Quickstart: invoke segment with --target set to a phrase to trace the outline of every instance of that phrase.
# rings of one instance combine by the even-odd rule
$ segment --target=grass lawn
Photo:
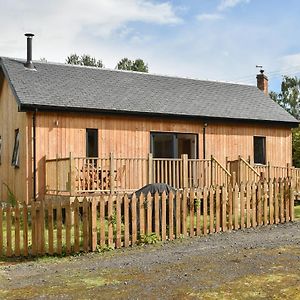
[[[300,219],[300,203],[297,203],[299,204],[295,206],[295,219]]]

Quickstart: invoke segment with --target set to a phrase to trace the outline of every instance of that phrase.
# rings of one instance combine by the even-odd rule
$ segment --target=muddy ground
[[[162,243],[112,251],[104,253],[96,253],[64,258],[41,258],[35,261],[13,262],[0,262],[0,299],[7,299],[300,299],[300,222],[291,223],[212,235],[198,238],[188,238],[172,242]]]

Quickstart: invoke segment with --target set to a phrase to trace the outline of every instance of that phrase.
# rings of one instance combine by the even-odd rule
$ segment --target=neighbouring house
[[[270,160],[274,165],[283,166],[292,162],[291,128],[298,126],[298,121],[273,101],[268,95],[268,78],[261,72],[257,77],[258,87],[239,84],[209,81],[96,68],[63,64],[32,61],[32,34],[27,36],[27,60],[23,60],[4,57],[0,57],[0,177],[1,183],[0,198],[7,199],[7,184],[17,198],[29,201],[33,198],[42,198],[45,193],[45,160],[60,157],[69,157],[70,153],[75,157],[108,157],[112,152],[115,157],[132,158],[146,158],[150,152],[154,158],[176,158],[186,153],[191,159],[203,159],[213,155],[224,165],[225,159],[234,160],[239,155],[250,158],[251,162],[264,165]]]

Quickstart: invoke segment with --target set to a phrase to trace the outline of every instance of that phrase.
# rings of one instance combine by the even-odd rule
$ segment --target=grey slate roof
[[[0,63],[18,99],[21,109],[29,108],[35,106],[40,108],[62,110],[66,109],[84,111],[103,111],[129,113],[160,114],[165,115],[250,120],[298,123],[298,121],[254,86],[163,76],[140,73],[93,68],[50,63],[34,62],[36,70],[29,70],[24,67],[24,61],[1,57]]]

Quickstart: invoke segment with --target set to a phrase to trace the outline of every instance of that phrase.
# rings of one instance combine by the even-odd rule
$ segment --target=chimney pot
[[[264,92],[265,95],[268,96],[268,77],[264,74],[264,70],[262,68],[260,71],[260,74],[257,74],[256,78],[257,80],[257,88]]]
[[[25,33],[25,35],[27,38],[27,59],[25,65],[26,68],[30,69],[34,69],[34,66],[32,60],[32,39],[34,35],[33,33]]]

